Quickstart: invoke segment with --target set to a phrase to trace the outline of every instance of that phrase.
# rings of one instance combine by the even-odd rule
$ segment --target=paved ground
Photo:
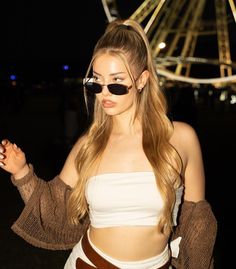
[[[215,269],[226,269],[230,267],[233,254],[229,245],[234,235],[232,218],[235,211],[234,190],[235,173],[236,135],[236,118],[235,107],[225,106],[217,102],[213,108],[209,103],[200,101],[196,104],[177,101],[173,110],[174,118],[183,120],[192,124],[198,133],[202,147],[207,179],[207,198],[210,202],[217,218],[219,228],[215,251]],[[63,113],[65,109],[64,100],[61,93],[38,91],[33,94],[26,93],[23,99],[1,95],[0,103],[0,138],[9,137],[25,150],[28,160],[33,163],[38,174],[41,178],[49,179],[58,173],[68,151],[68,139],[73,135],[70,122],[75,122],[75,115],[72,110]],[[25,242],[11,231],[10,227],[23,208],[23,204],[18,193],[9,180],[9,175],[0,170],[0,199],[1,205],[0,210],[1,214],[0,229],[0,269],[7,269],[62,269],[69,252],[65,251],[49,251],[33,247]],[[71,121],[65,125],[64,118],[65,114]],[[66,125],[67,132],[63,131]]]

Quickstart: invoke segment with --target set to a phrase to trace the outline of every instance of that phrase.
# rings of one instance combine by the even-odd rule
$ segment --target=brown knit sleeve
[[[20,194],[24,202],[27,203],[27,202],[31,196],[38,182],[38,178],[37,177],[34,173],[34,169],[32,164],[29,164],[29,172],[23,178],[19,179],[16,180],[13,176],[11,176],[11,180],[13,184],[13,185],[17,187]]]
[[[213,269],[214,263],[213,253],[217,232],[217,222],[210,205],[205,199],[196,203],[187,201],[184,201],[181,208],[179,218],[179,223],[174,232],[171,239],[173,240],[181,235],[182,239],[179,247],[180,249],[178,258],[172,258],[172,264],[175,268],[180,269]]]
[[[25,207],[17,220],[12,226],[13,231],[29,243],[37,247],[56,250],[63,250],[72,248],[78,241],[87,228],[89,223],[88,216],[78,225],[73,225],[68,222],[66,204],[72,189],[67,185],[57,176],[52,180],[47,182],[37,177],[33,171],[33,167],[31,164],[30,172],[23,178],[19,180],[15,180],[12,178],[13,183],[19,190],[22,197],[25,202]]]

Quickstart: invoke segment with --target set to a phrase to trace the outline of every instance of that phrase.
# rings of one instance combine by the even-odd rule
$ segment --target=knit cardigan
[[[37,247],[54,250],[64,250],[71,249],[80,239],[87,229],[90,222],[88,216],[84,217],[77,226],[68,222],[67,215],[67,200],[72,190],[72,188],[64,183],[58,176],[49,181],[45,181],[39,178],[34,172],[32,164],[29,164],[30,170],[28,174],[21,179],[17,180],[11,177],[12,182],[18,189],[22,198],[25,202],[25,206],[19,217],[11,227],[13,231],[29,243]],[[206,200],[204,200],[196,203],[184,200],[179,211],[178,224],[172,234],[170,240],[182,237],[179,247],[179,254],[177,258],[172,258],[172,266],[177,269],[213,269],[214,263],[213,253],[217,230],[217,222],[210,205]]]

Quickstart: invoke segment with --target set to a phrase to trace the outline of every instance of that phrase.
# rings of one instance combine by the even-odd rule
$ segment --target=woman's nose
[[[111,94],[109,91],[108,87],[106,86],[108,85],[103,85],[102,88],[102,94],[103,96],[107,96]]]

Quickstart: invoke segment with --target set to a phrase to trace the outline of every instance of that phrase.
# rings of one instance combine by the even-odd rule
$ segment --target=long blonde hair
[[[181,183],[181,177],[182,163],[178,153],[169,142],[173,132],[173,126],[167,115],[167,106],[165,98],[160,88],[148,40],[141,26],[135,21],[129,19],[127,20],[116,20],[109,24],[104,34],[98,41],[95,47],[92,59],[87,72],[86,78],[89,74],[96,57],[104,53],[115,54],[123,60],[134,83],[135,79],[132,73],[133,66],[139,75],[145,70],[148,70],[150,75],[148,81],[142,90],[137,96],[136,116],[140,117],[142,125],[143,140],[142,141],[144,151],[153,169],[156,178],[156,182],[165,204],[162,216],[158,224],[159,231],[166,232],[170,231],[172,227],[172,212],[175,201],[175,190]],[[78,171],[79,179],[70,197],[68,210],[69,216],[73,223],[77,223],[88,211],[85,195],[85,186],[87,180],[97,166],[100,158],[106,147],[112,128],[112,118],[104,112],[99,103],[95,101],[94,110],[94,116],[90,127],[82,140],[76,159],[76,166]],[[87,100],[86,90],[85,92],[85,99]]]

